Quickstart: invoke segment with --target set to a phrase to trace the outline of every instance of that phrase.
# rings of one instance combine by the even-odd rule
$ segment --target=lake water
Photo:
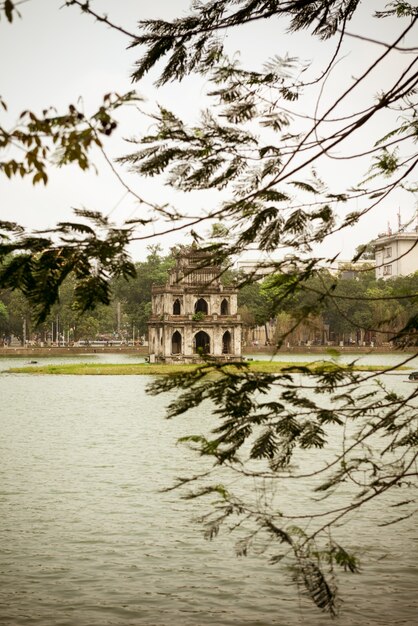
[[[268,565],[263,555],[236,559],[232,538],[223,532],[213,543],[203,540],[201,527],[192,519],[203,512],[202,503],[181,500],[178,492],[161,493],[178,476],[202,469],[202,462],[182,446],[175,445],[176,439],[185,434],[204,431],[212,419],[209,408],[169,421],[163,418],[169,396],[148,397],[145,390],[151,376],[31,376],[4,373],[0,375],[1,420],[0,469],[0,625],[5,626],[25,625],[88,626],[214,626],[323,625],[330,621],[297,592],[288,574],[279,566]],[[391,527],[376,530],[374,524],[384,502],[365,511],[352,540],[364,553],[362,574],[340,576],[340,587],[344,603],[338,623],[344,626],[417,624],[418,613],[417,527],[413,518]],[[133,359],[128,356],[91,355],[70,360],[124,361]],[[404,376],[391,376],[391,384],[402,391],[410,392]],[[0,370],[28,361],[23,359],[0,359]],[[389,364],[398,355],[383,355],[379,360]],[[40,358],[39,363],[60,361]],[[298,354],[296,360],[306,360]]]

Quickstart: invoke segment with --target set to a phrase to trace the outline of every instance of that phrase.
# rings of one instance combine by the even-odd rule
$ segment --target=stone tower
[[[152,312],[149,324],[149,344],[150,362],[163,362],[172,363],[200,361],[203,354],[225,361],[241,360],[241,331],[242,323],[237,312],[237,290],[222,285],[219,278],[220,268],[216,266],[204,266],[207,254],[198,250],[190,249],[180,253],[176,260],[176,265],[171,271],[166,286],[152,286]]]

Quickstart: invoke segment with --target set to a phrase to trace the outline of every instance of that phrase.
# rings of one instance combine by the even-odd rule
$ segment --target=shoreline
[[[123,354],[143,356],[149,356],[148,346],[82,346],[60,347],[55,346],[47,347],[37,347],[0,347],[0,358],[5,357],[11,358],[21,356],[32,357],[70,356],[74,355],[99,354]],[[343,354],[413,354],[417,351],[412,348],[400,350],[389,346],[378,346],[374,347],[366,346],[295,346],[283,347],[279,349],[273,346],[245,346],[242,350],[242,355],[253,355],[253,356],[265,354],[269,355],[278,354],[328,354],[330,349]]]

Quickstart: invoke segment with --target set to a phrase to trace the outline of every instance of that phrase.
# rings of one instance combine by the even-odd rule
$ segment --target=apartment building
[[[380,234],[377,239],[372,242],[375,247],[375,265],[376,279],[386,279],[399,276],[406,276],[418,271],[418,226],[414,231],[410,232],[400,231],[393,234]]]

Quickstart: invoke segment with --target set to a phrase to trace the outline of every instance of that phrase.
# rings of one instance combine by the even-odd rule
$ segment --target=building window
[[[200,354],[206,354],[210,353],[210,338],[207,333],[203,331],[199,331],[194,338],[194,352]]]
[[[179,331],[175,331],[172,336],[172,354],[180,354],[182,351],[182,339],[181,335]]]
[[[208,313],[208,304],[205,299],[201,298],[196,301],[194,308],[194,313],[198,313],[200,312],[205,314],[206,316]]]
[[[392,275],[392,266],[390,265],[385,265],[383,269],[383,275],[386,276]]]
[[[388,247],[386,248],[385,249],[385,257],[390,258],[388,257],[392,257],[392,247]]]
[[[178,299],[176,299],[173,305],[173,315],[180,315],[181,311],[181,307],[180,300]]]
[[[230,354],[231,352],[231,334],[228,330],[223,334],[222,341],[222,353],[225,354]]]
[[[221,303],[220,314],[223,315],[228,315],[229,313],[229,305],[227,299],[223,299]]]

